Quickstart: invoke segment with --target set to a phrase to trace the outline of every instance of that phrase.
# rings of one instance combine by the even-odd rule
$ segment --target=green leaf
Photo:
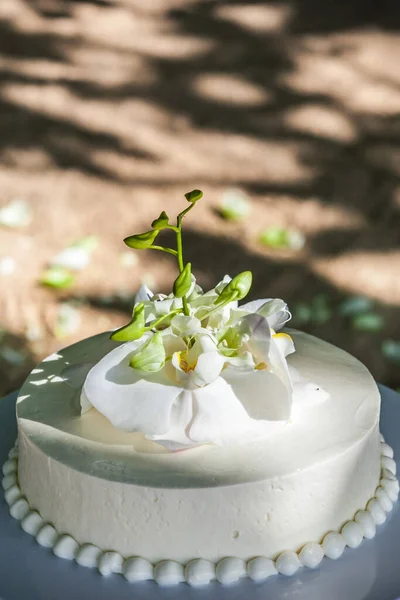
[[[235,356],[242,343],[242,337],[238,331],[233,327],[229,327],[225,332],[223,336],[219,339],[218,346],[219,350],[225,355],[230,357]]]
[[[151,230],[147,232],[130,236],[124,239],[124,243],[128,246],[135,249],[145,249],[150,247],[153,243],[159,232],[159,230]]]
[[[187,263],[182,271],[174,282],[173,287],[173,292],[175,297],[180,298],[186,295],[189,291],[192,285],[191,263]]]
[[[187,200],[187,201],[191,203],[195,203],[203,197],[203,192],[200,190],[197,189],[193,190],[191,192],[185,193],[185,197]]]
[[[384,326],[384,319],[381,315],[374,313],[366,313],[364,314],[360,314],[354,317],[352,321],[352,326],[356,329],[364,331],[375,332],[379,332]]]
[[[134,309],[133,315],[130,323],[120,328],[111,334],[110,339],[114,341],[121,342],[133,341],[141,338],[144,332],[145,323],[144,310],[144,303],[139,303]]]
[[[340,315],[345,316],[351,316],[370,311],[373,307],[373,301],[369,298],[362,296],[355,296],[345,299],[339,306],[338,311]]]
[[[233,190],[228,190],[224,193],[220,209],[221,216],[227,220],[236,221],[242,220],[244,218],[250,213],[250,205],[245,194],[240,190],[231,189]]]
[[[130,366],[135,369],[147,372],[157,372],[164,366],[166,355],[163,343],[161,331],[153,334],[147,342],[133,353],[130,359]]]
[[[151,225],[153,229],[160,230],[164,229],[165,228],[169,225],[169,218],[165,211],[162,211],[162,212],[158,218],[153,221]]]
[[[264,245],[273,248],[286,248],[290,247],[289,242],[288,230],[280,227],[269,227],[263,231],[260,237],[260,242]]]
[[[328,322],[332,317],[332,311],[329,305],[329,296],[322,293],[315,296],[312,302],[312,320],[318,324],[322,324]]]
[[[259,239],[260,243],[274,249],[286,249],[299,250],[305,245],[305,237],[301,232],[274,226],[266,229],[261,234]]]
[[[382,352],[385,357],[391,361],[400,364],[400,341],[390,340],[385,340],[382,344]]]
[[[240,300],[244,298],[248,293],[251,287],[252,283],[252,275],[251,271],[246,271],[241,273],[236,276],[225,286],[217,299],[214,303],[217,306],[223,303],[229,302],[233,300]]]
[[[312,317],[312,308],[305,303],[296,303],[293,308],[293,321],[297,324],[305,324],[311,321]]]
[[[88,253],[90,253],[94,250],[95,250],[98,245],[98,239],[97,237],[92,235],[93,236],[87,236],[75,242],[71,247],[75,248],[79,248],[83,250]]]
[[[59,266],[54,266],[45,270],[42,274],[40,278],[40,283],[49,287],[57,289],[66,289],[72,286],[75,281],[75,277],[68,270],[63,267]]]

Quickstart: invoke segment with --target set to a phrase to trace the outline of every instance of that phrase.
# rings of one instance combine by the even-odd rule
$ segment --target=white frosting
[[[190,586],[197,587],[203,586],[208,584],[216,578],[216,569],[214,564],[210,561],[203,559],[194,559],[187,564],[185,570],[185,579]]]
[[[23,502],[27,508],[28,504],[17,486],[19,492],[18,499],[10,505],[10,514],[20,521],[24,531],[36,537],[37,542],[43,546],[51,548],[56,556],[70,560],[75,559],[78,564],[91,568],[96,567],[104,577],[115,573],[123,574],[129,582],[138,582],[153,579],[161,586],[172,586],[185,581],[193,587],[200,587],[216,580],[223,584],[232,584],[247,576],[257,582],[263,581],[269,577],[278,573],[289,576],[295,574],[300,567],[316,568],[324,556],[334,559],[341,557],[346,545],[354,549],[361,544],[363,537],[370,538],[375,535],[375,512],[381,520],[380,511],[384,510],[376,497],[368,501],[368,510],[359,510],[352,521],[348,521],[343,527],[341,533],[329,532],[324,538],[321,545],[315,542],[306,543],[298,553],[291,551],[284,551],[274,560],[261,556],[246,561],[235,557],[225,557],[216,564],[204,559],[194,559],[183,565],[176,561],[162,560],[153,566],[148,560],[140,557],[133,557],[125,560],[119,553],[112,551],[103,551],[92,544],[79,545],[73,537],[65,534],[60,536],[50,524],[44,524],[42,517],[35,510],[12,510]],[[380,483],[386,481],[392,484],[393,502],[398,498],[399,484],[391,472],[389,479],[381,479]],[[387,452],[388,445],[381,443],[381,448]],[[3,489],[7,490],[4,481],[8,475],[3,480]],[[378,486],[376,494],[384,488]],[[17,458],[17,449],[12,456]],[[383,453],[380,460],[383,464]],[[382,473],[387,470],[382,468]]]
[[[250,560],[247,565],[247,570],[248,576],[252,579],[257,582],[263,581],[269,577],[278,573],[273,560],[262,557],[257,557]]]
[[[100,558],[102,554],[102,550],[92,544],[85,544],[80,547],[78,551],[75,559],[78,564],[89,568],[93,568],[97,567]]]
[[[31,535],[36,536],[44,524],[43,520],[39,513],[35,511],[31,511],[22,519],[21,526],[23,530]]]
[[[354,520],[361,526],[363,535],[365,538],[369,539],[373,538],[376,532],[376,525],[371,513],[365,510],[361,510],[356,513]]]
[[[386,515],[382,506],[378,499],[373,498],[369,501],[367,505],[367,509],[370,513],[374,520],[377,525],[380,525],[384,523],[386,519]]]
[[[292,358],[290,368],[328,391],[330,398],[322,402],[303,403],[302,410],[293,411],[292,420],[282,431],[262,440],[238,446],[224,447],[207,446],[171,453],[137,433],[119,431],[94,409],[80,416],[79,390],[63,381],[60,375],[68,364],[95,361],[110,350],[107,334],[84,341],[43,362],[39,374],[32,374],[22,388],[17,405],[19,432],[19,465],[15,449],[3,468],[3,487],[11,502],[11,514],[25,523],[40,544],[54,549],[56,553],[86,566],[97,566],[102,574],[122,573],[129,582],[153,579],[164,586],[186,580],[192,586],[204,585],[214,580],[229,584],[246,575],[259,582],[277,572],[290,575],[302,566],[316,567],[323,556],[338,558],[346,545],[355,545],[360,536],[372,537],[375,524],[383,522],[399,492],[391,450],[379,435],[379,394],[370,374],[356,359],[326,343],[306,335],[293,332],[297,353]],[[39,523],[33,513],[43,519],[44,525]]]
[[[382,488],[381,486],[377,488],[375,495],[376,497],[380,502],[385,512],[389,512],[391,511],[393,507],[393,503],[390,499],[386,491],[383,487]]]
[[[324,538],[322,543],[322,547],[325,555],[329,558],[336,560],[342,555],[346,545],[344,538],[339,533],[335,532],[329,532]]]
[[[53,548],[53,553],[57,556],[64,559],[73,560],[77,553],[79,546],[75,539],[68,535],[61,535],[58,539]]]
[[[119,553],[115,552],[109,551],[103,553],[100,558],[98,564],[98,568],[100,572],[103,576],[108,576],[114,573],[123,573],[123,559]]]
[[[177,562],[168,560],[164,560],[157,564],[154,568],[154,579],[159,585],[166,586],[170,586],[175,585],[184,581],[185,580],[184,573],[184,569],[183,565]]]
[[[139,582],[153,579],[153,565],[148,561],[143,558],[139,557],[135,557],[126,559],[123,573],[125,578],[130,582]]]
[[[216,566],[216,577],[219,582],[223,584],[229,584],[236,583],[239,579],[244,577],[247,575],[246,568],[246,564],[243,560],[239,558],[227,557],[220,560]]]
[[[358,547],[361,543],[363,538],[363,531],[361,526],[357,522],[353,521],[348,521],[350,522],[346,523],[342,529],[341,533],[347,546],[354,548]]]
[[[59,536],[57,532],[53,526],[47,523],[40,529],[36,537],[36,540],[38,543],[40,545],[47,548],[53,548]]]
[[[303,566],[311,568],[315,568],[319,565],[322,560],[324,556],[324,552],[320,544],[314,542],[310,542],[304,546],[301,550],[299,554],[299,560]]]
[[[299,558],[296,552],[292,551],[285,551],[279,555],[276,561],[275,565],[278,572],[284,575],[289,576],[293,575],[300,567],[301,565]]]

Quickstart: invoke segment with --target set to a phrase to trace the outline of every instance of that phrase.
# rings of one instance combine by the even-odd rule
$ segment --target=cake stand
[[[336,561],[324,559],[316,570],[300,569],[293,577],[275,576],[260,585],[248,579],[232,586],[223,586],[215,582],[199,590],[183,584],[170,588],[163,588],[152,582],[131,584],[118,574],[105,579],[97,571],[82,567],[72,562],[55,557],[52,552],[38,545],[33,538],[22,530],[19,522],[11,518],[0,489],[0,600],[77,600],[91,598],[98,600],[243,600],[247,598],[255,600],[389,600],[400,598],[400,500],[396,503],[384,524],[378,527],[376,536],[371,540],[365,540],[357,550],[347,548],[341,558]],[[387,441],[393,448],[399,466],[400,460],[400,396],[394,392],[381,386],[382,401],[381,430]],[[15,405],[16,397],[14,393],[0,401],[0,464],[4,463],[16,437]]]

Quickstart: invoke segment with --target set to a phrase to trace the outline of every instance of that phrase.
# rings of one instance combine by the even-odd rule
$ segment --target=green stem
[[[182,233],[182,220],[185,215],[193,208],[193,203],[190,206],[179,214],[177,218],[177,230],[176,234],[177,242],[177,255],[178,265],[180,273],[184,270],[183,254]],[[187,300],[185,294],[182,298],[183,311],[186,316],[190,316],[190,313]]]
[[[162,247],[162,246],[153,245],[149,247],[149,249],[153,249],[163,251],[167,253],[169,253],[175,256],[178,256],[178,254],[176,250],[169,248]]]
[[[235,294],[230,298],[224,302],[219,305],[215,307],[207,314],[201,319],[201,322],[208,318],[213,314],[231,302],[235,300],[238,294],[236,291]]]
[[[144,328],[145,331],[149,331],[155,328],[163,321],[169,317],[173,316],[183,311],[179,308],[174,310],[167,314],[163,315],[154,321],[148,326]]]

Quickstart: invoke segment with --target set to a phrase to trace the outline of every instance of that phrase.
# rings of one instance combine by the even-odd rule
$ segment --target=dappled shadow
[[[219,192],[234,185],[248,192],[260,227],[276,216],[281,205],[284,222],[303,229],[308,242],[301,256],[274,254],[262,248],[255,249],[249,234],[238,242],[222,235],[222,221],[209,233],[197,229],[187,236],[187,254],[209,285],[226,272],[234,273],[251,267],[255,275],[254,296],[281,296],[291,303],[310,302],[316,294],[327,295],[334,306],[348,295],[340,267],[330,266],[338,257],[356,257],[355,270],[372,255],[393,257],[386,265],[394,280],[399,266],[395,254],[400,247],[400,7],[397,1],[343,0],[327,5],[316,0],[251,1],[199,0],[177,3],[170,0],[154,5],[134,0],[24,0],[17,9],[12,0],[0,9],[0,158],[7,174],[15,174],[16,181],[35,175],[33,196],[49,193],[42,184],[53,173],[57,187],[74,191],[80,176],[92,193],[87,202],[97,202],[99,182],[110,195],[110,212],[104,218],[104,236],[111,235],[115,209],[125,219],[125,204],[118,199],[132,194],[132,223],[139,223],[148,198],[159,210],[166,190],[199,186]],[[370,349],[370,334],[349,330],[349,323],[333,316],[331,322],[303,326],[362,357],[379,377],[399,385],[398,376],[384,364],[378,347]],[[396,337],[400,296],[392,299],[376,284],[376,294],[388,325],[376,338]],[[95,293],[87,292],[88,303],[100,311],[108,310]],[[128,311],[127,302],[118,299],[107,308]],[[297,217],[306,205],[309,217]],[[87,197],[82,193],[82,215]],[[49,195],[48,204],[59,200]]]
[[[36,362],[31,353],[27,340],[20,336],[5,332],[0,332],[0,398],[4,395],[10,393],[19,387],[30,372],[35,367]]]

